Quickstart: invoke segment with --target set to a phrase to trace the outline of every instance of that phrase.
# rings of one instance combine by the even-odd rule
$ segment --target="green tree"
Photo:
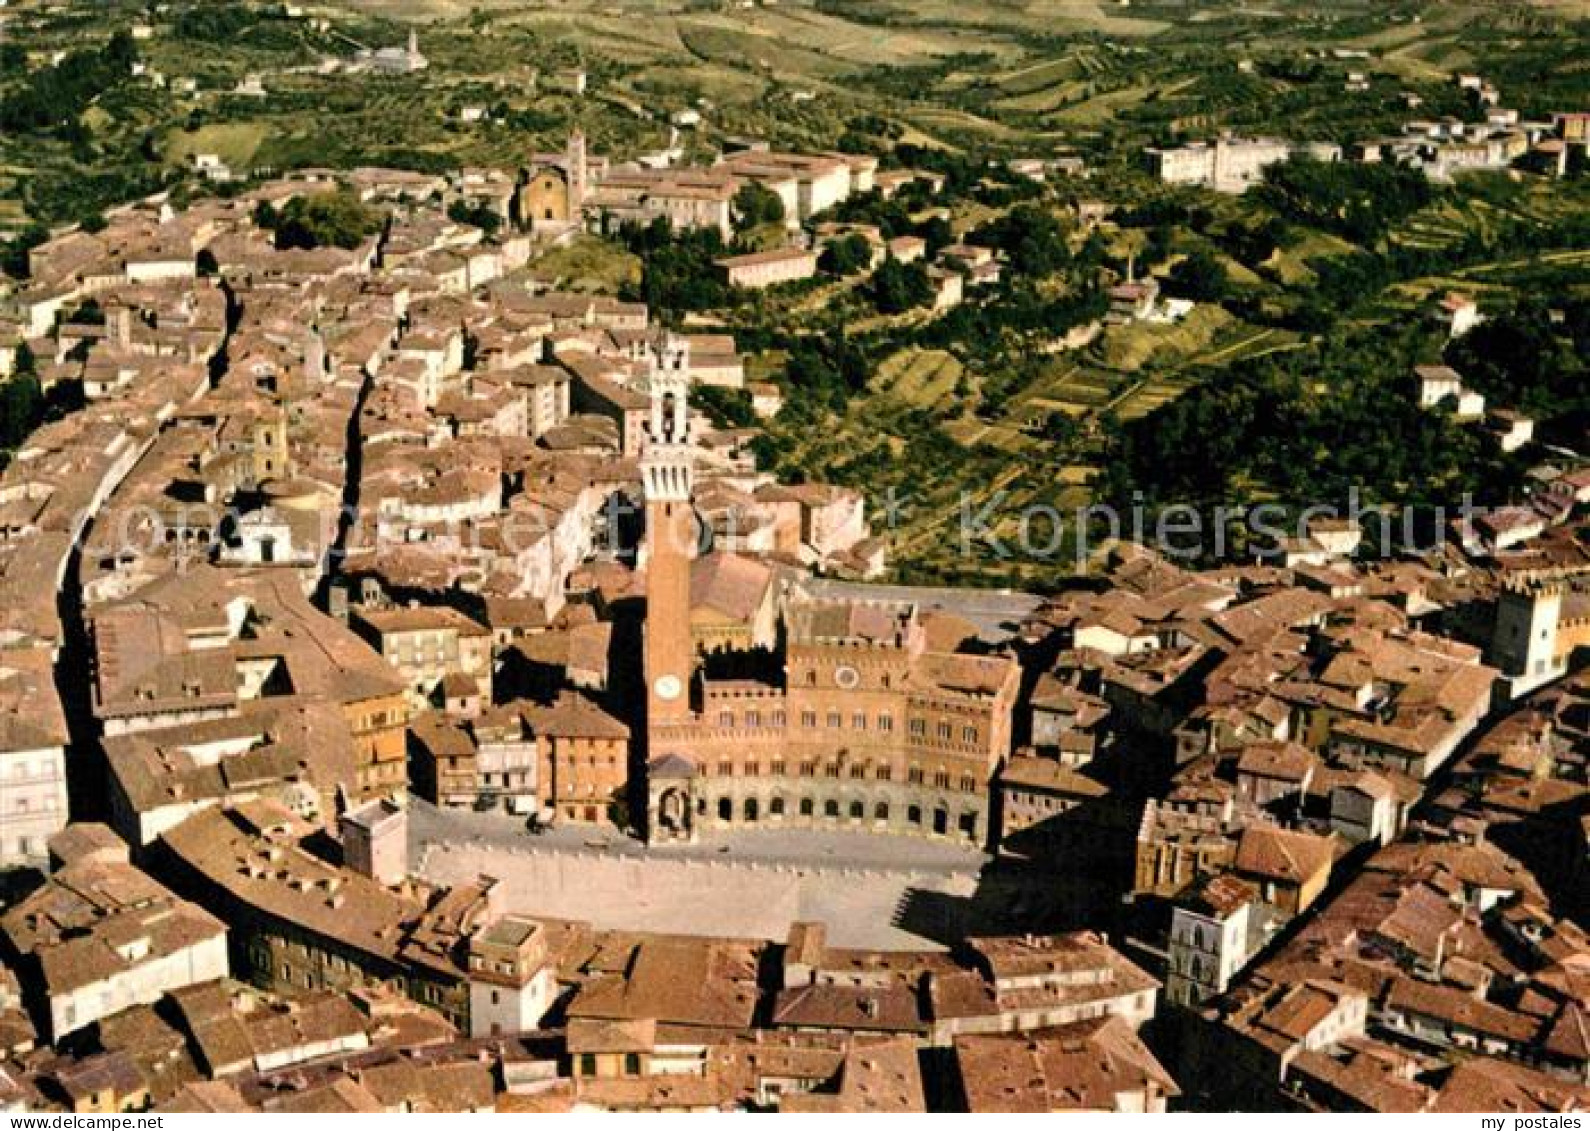
[[[1204,384],[1143,417],[1114,427],[1112,447],[1098,485],[1102,498],[1126,506],[1140,490],[1151,507],[1182,502],[1205,506],[1236,503],[1253,497],[1256,484],[1282,506],[1341,505],[1356,490],[1364,500],[1392,505],[1449,505],[1467,491],[1482,505],[1507,500],[1521,482],[1522,467],[1481,431],[1456,425],[1450,416],[1421,409],[1407,387],[1409,369],[1420,357],[1425,343],[1418,327],[1390,326],[1327,338],[1307,348],[1236,363],[1218,381]]]
[[[501,225],[503,219],[483,203],[472,205],[463,200],[454,200],[447,209],[448,217],[458,223],[467,224],[480,228],[488,235],[495,234]]]
[[[138,51],[130,33],[127,29],[118,29],[111,37],[102,53],[102,59],[107,67],[118,69],[124,72],[130,72],[132,64],[138,60]]]
[[[104,47],[72,50],[55,65],[27,73],[24,82],[0,100],[0,129],[18,133],[34,132],[48,129],[79,130],[78,116],[103,94],[131,81],[131,64],[137,59],[137,51],[129,33],[122,30],[115,33]]]
[[[1043,439],[1058,446],[1068,445],[1076,439],[1080,431],[1076,418],[1066,412],[1056,411],[1047,415],[1040,424],[1038,430]]]
[[[41,224],[34,223],[2,245],[4,251],[0,251],[0,267],[8,274],[15,278],[27,278],[29,273],[29,252],[49,239],[50,233],[48,228]]]
[[[854,274],[870,266],[872,259],[872,246],[865,236],[855,232],[829,242],[819,257],[818,265],[823,271],[836,276],[844,276]]]
[[[271,201],[263,199],[258,202],[253,212],[252,218],[255,225],[265,230],[273,230],[277,227],[280,218],[278,211]]]
[[[366,238],[381,230],[384,220],[383,214],[367,206],[348,190],[339,190],[292,198],[281,211],[276,230],[276,246],[281,249],[331,247],[350,249],[356,247]]]
[[[1175,296],[1202,302],[1220,302],[1226,295],[1229,283],[1227,270],[1223,263],[1209,251],[1200,248],[1188,255],[1172,268],[1167,278],[1167,291]]]
[[[782,223],[785,218],[785,209],[781,196],[757,182],[749,181],[738,190],[733,199],[733,210],[736,231],[745,231],[759,226]]]
[[[887,314],[897,314],[928,303],[933,299],[933,288],[922,262],[904,264],[891,256],[874,273],[871,283],[872,298],[880,312]]]
[[[227,43],[237,39],[257,22],[257,16],[248,6],[240,4],[205,4],[191,6],[182,11],[173,22],[173,34],[178,38],[204,42]]]
[[[981,227],[969,237],[969,242],[1006,251],[1012,270],[1017,274],[1031,278],[1043,277],[1055,273],[1067,265],[1070,259],[1065,230],[1051,210],[1041,204],[1019,204],[1005,215]]]
[[[625,298],[644,302],[666,320],[674,320],[682,313],[731,305],[735,298],[715,263],[727,250],[717,229],[686,229],[675,232],[666,219],[660,217],[647,226],[625,225],[619,235],[631,252],[642,259],[642,277],[638,287],[626,286],[622,292]]]
[[[0,451],[8,454],[30,434],[40,421],[44,406],[44,399],[40,383],[32,372],[19,372],[0,386]]]
[[[930,257],[936,255],[939,250],[956,242],[955,235],[949,221],[943,215],[935,214],[922,223],[915,233],[925,241],[926,253]]]
[[[707,385],[699,385],[692,389],[692,401],[706,413],[717,428],[744,428],[752,426],[756,420],[750,392],[742,388],[731,388]]]

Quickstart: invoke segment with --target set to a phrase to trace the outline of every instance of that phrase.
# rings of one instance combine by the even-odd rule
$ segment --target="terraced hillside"
[[[782,149],[871,151],[887,165],[932,165],[950,178],[946,192],[889,219],[908,228],[941,221],[954,238],[985,239],[1016,201],[1031,201],[1064,229],[1061,262],[1011,277],[952,312],[882,312],[860,278],[836,279],[723,311],[689,311],[693,324],[737,331],[752,351],[751,372],[783,384],[788,410],[768,431],[782,469],[860,485],[893,514],[903,577],[993,577],[1028,584],[1054,570],[961,557],[953,529],[963,501],[1085,503],[1112,472],[1123,429],[1159,419],[1255,366],[1305,363],[1339,333],[1421,324],[1434,295],[1459,288],[1502,310],[1535,290],[1570,300],[1584,293],[1590,256],[1575,220],[1588,209],[1583,179],[1555,183],[1524,174],[1465,177],[1369,238],[1322,218],[1293,216],[1262,191],[1239,198],[1162,187],[1145,175],[1142,148],[1227,131],[1341,143],[1397,132],[1409,118],[1475,115],[1454,74],[1481,71],[1526,120],[1590,104],[1590,3],[1585,0],[1336,0],[1135,0],[1128,6],[1102,0],[753,0],[749,4],[663,0],[314,0],[293,9],[261,2],[99,0],[91,6],[14,4],[5,13],[0,99],[16,110],[65,51],[69,70],[139,23],[135,66],[93,71],[93,90],[0,134],[0,226],[13,268],[39,226],[94,221],[105,207],[166,187],[182,198],[209,190],[190,169],[194,154],[215,153],[247,179],[297,167],[380,164],[444,172],[466,164],[515,167],[580,124],[596,149],[621,159],[677,146],[681,160],[707,160],[729,136],[755,135]],[[1042,320],[1124,278],[1148,275],[1197,302],[1185,317],[1129,326]],[[645,278],[643,261],[613,245],[585,240],[534,265],[543,283],[629,293]],[[843,394],[804,386],[790,356],[844,340],[865,362]],[[358,49],[401,44],[413,28],[431,65],[415,75],[349,73]],[[1065,156],[1086,161],[1088,176],[1025,184],[1010,160]],[[1077,201],[1099,200],[1113,211],[1096,232],[1078,222]],[[238,93],[251,76],[264,94]]]

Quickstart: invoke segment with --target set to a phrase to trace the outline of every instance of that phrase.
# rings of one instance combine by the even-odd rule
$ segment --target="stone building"
[[[408,682],[410,706],[418,712],[429,706],[443,706],[439,698],[450,691],[442,686],[451,677],[473,683],[477,696],[489,702],[492,684],[492,636],[488,629],[455,610],[442,606],[359,611],[355,619],[356,628]]]
[[[132,1006],[152,1004],[172,989],[228,976],[227,926],[208,912],[181,899],[129,863],[124,843],[116,856],[101,850],[89,857],[67,861],[40,888],[11,908],[0,921],[0,948],[7,966],[17,970],[35,1015],[43,1021],[52,1042]]]
[[[47,648],[0,650],[0,782],[0,868],[42,863],[49,839],[67,822],[68,806],[64,753],[69,739],[64,711],[54,685],[52,656]]]
[[[758,289],[811,278],[817,273],[817,252],[801,248],[789,247],[723,258],[715,262],[730,286],[751,289]]]
[[[532,230],[578,223],[590,187],[591,171],[583,131],[576,130],[570,133],[563,154],[534,154],[523,176],[518,199],[518,214],[521,223]]]
[[[1176,905],[1172,911],[1165,991],[1166,999],[1173,1004],[1194,1008],[1225,991],[1265,938],[1264,927],[1270,918],[1254,884],[1230,874],[1221,874],[1210,878]]]
[[[1119,1018],[1107,1017],[1073,1023],[1041,1033],[963,1036],[954,1045],[956,1067],[970,1112],[1112,1112],[1154,1114],[1165,1113],[1168,1099],[1179,1096],[1181,1090],[1136,1034]]]
[[[547,926],[523,917],[507,915],[478,932],[470,939],[468,953],[471,988],[471,1036],[490,1036],[536,1029],[558,993],[556,966],[549,953]]]
[[[653,430],[643,458],[648,520],[646,656],[647,704],[647,834],[654,840],[691,839],[701,828],[755,823],[775,826],[810,825],[948,837],[983,844],[989,836],[990,784],[1010,750],[1011,722],[1020,669],[1013,658],[931,648],[922,612],[911,602],[793,598],[784,604],[775,672],[760,678],[720,678],[695,670],[690,614],[691,472],[683,388],[654,384]]]
[[[530,708],[526,712],[537,739],[537,785],[542,813],[554,819],[583,823],[606,822],[613,804],[624,800],[629,780],[630,728],[584,697],[570,692],[548,708]]]
[[[524,971],[485,973],[469,960],[472,952],[497,954],[511,933],[492,929],[505,921],[500,885],[490,876],[439,892],[416,889],[406,883],[391,888],[360,867],[380,871],[381,859],[359,860],[356,847],[351,866],[339,866],[316,854],[321,832],[273,802],[263,801],[206,809],[162,836],[157,856],[176,887],[229,924],[233,975],[277,994],[306,995],[388,985],[437,1012],[460,1031],[473,1032],[472,1011],[476,997],[491,1005],[490,987],[499,989],[497,1021],[504,1019],[501,991]],[[226,975],[224,964],[219,971],[197,981]],[[477,980],[489,987],[477,995]],[[389,816],[375,823],[379,833]]]

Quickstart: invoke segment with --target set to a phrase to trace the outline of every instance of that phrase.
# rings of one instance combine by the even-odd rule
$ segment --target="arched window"
[[[663,441],[671,441],[674,437],[675,405],[675,395],[670,391],[663,396],[662,419]]]
[[[889,806],[886,802],[878,802],[874,808],[874,816],[876,820],[884,821],[888,820],[890,811]]]
[[[814,802],[810,797],[801,798],[800,805],[800,816],[809,816],[813,815],[814,809]]]
[[[718,813],[718,818],[723,821],[730,821],[732,818],[732,800],[726,797],[719,799],[717,807]]]
[[[772,816],[779,817],[783,816],[785,811],[785,800],[781,797],[776,796],[771,799],[769,809]]]
[[[756,798],[746,798],[743,804],[743,810],[744,820],[748,822],[753,822],[759,819],[759,806]]]
[[[864,803],[858,800],[851,803],[849,810],[849,815],[851,819],[859,820],[864,818],[865,812]]]
[[[922,812],[920,807],[916,805],[911,805],[908,809],[907,819],[910,824],[920,826],[922,822]]]
[[[839,804],[837,800],[830,799],[825,802],[824,807],[824,815],[829,818],[837,818],[840,813]]]
[[[933,830],[936,834],[943,835],[948,831],[949,821],[949,816],[947,812],[942,809],[935,810],[933,821]]]

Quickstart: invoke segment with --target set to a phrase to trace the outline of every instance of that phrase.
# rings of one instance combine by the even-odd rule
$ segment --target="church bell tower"
[[[582,130],[577,127],[568,134],[566,143],[565,170],[567,181],[569,219],[577,223],[589,190],[589,167],[586,138]]]
[[[687,406],[688,374],[681,351],[670,349],[666,335],[652,360],[649,429],[640,459],[646,510],[646,618],[644,638],[644,663],[647,686],[647,724],[650,731],[689,719],[690,712],[689,688],[693,663],[690,623],[690,576],[696,536],[692,499],[693,463]]]

